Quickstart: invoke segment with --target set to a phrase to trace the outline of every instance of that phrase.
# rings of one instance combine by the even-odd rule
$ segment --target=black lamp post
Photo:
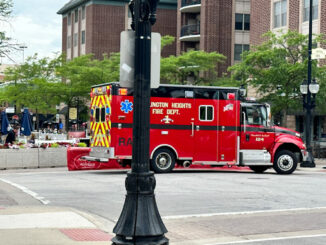
[[[303,97],[303,105],[306,110],[305,125],[306,130],[305,131],[306,145],[308,153],[308,155],[301,164],[301,167],[315,167],[314,159],[312,154],[311,143],[311,124],[312,114],[311,112],[313,108],[314,110],[315,104],[315,97],[319,90],[319,85],[314,78],[311,83],[308,85],[308,81],[306,79],[300,86],[300,92],[302,93]]]
[[[311,57],[312,53],[312,15],[313,13],[312,8],[313,4],[313,0],[310,0],[309,19],[309,32],[308,55],[308,74],[307,76],[308,80],[303,82],[300,87],[300,90],[303,95],[303,100],[304,107],[306,110],[306,118],[305,122],[306,130],[305,132],[306,136],[306,145],[308,153],[308,157],[301,163],[301,167],[315,167],[314,159],[313,159],[311,147],[311,111],[314,107],[315,106],[312,100],[312,96],[311,96],[313,93],[313,101],[315,97],[315,96],[319,89],[319,85],[315,82],[316,83],[312,83],[312,61]],[[317,86],[318,90],[314,90]]]
[[[132,164],[131,171],[127,173],[127,177],[125,183],[127,193],[123,209],[119,219],[113,231],[117,235],[112,239],[113,245],[168,245],[169,241],[164,235],[167,231],[160,216],[156,203],[154,192],[156,184],[154,173],[149,171],[149,137],[150,115],[150,91],[151,37],[151,26],[155,24],[156,20],[156,10],[159,0],[131,0],[129,7],[133,18],[131,27],[135,32],[135,73],[134,96],[133,136]]]

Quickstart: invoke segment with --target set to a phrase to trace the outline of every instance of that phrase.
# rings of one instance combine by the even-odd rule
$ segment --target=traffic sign
[[[326,57],[326,50],[322,48],[315,48],[317,49],[313,49],[312,52],[311,58],[314,60],[325,59]]]
[[[133,88],[134,84],[134,80],[135,64],[134,66],[135,58],[135,32],[131,30],[121,32],[120,55],[120,86],[122,87]],[[152,33],[151,36],[151,88],[158,88],[160,83],[160,69],[161,47],[161,35],[158,33]]]

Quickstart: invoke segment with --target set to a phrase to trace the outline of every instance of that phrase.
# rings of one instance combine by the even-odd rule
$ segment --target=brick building
[[[307,35],[309,31],[309,0],[252,0],[251,9],[251,29],[252,31],[250,36],[251,44],[255,45],[260,44],[263,40],[261,35],[269,31],[282,31],[286,32],[289,30],[294,30]],[[326,0],[313,0],[313,33],[319,34],[322,33],[326,33],[326,15],[324,14],[326,11]]]
[[[57,13],[62,15],[62,52],[67,54],[67,59],[69,60],[75,57],[85,54],[93,53],[96,58],[101,58],[103,53],[120,52],[120,33],[130,27],[131,20],[128,8],[129,0],[71,0],[61,8]],[[157,23],[153,26],[153,31],[161,33],[162,36],[167,35],[176,36],[177,6],[177,0],[161,0],[157,12]],[[164,48],[162,56],[176,55],[176,44]]]
[[[203,50],[209,52],[216,51],[228,57],[225,63],[219,66],[218,70],[219,74],[225,72],[229,66],[241,60],[241,54],[244,50],[248,50],[250,42],[249,38],[250,26],[250,0],[178,0],[177,45],[177,55],[190,49],[199,50]]]
[[[264,40],[261,35],[269,31],[277,32],[282,30],[285,34],[289,30],[294,30],[307,35],[309,32],[309,14],[310,0],[251,0],[251,27],[250,40],[252,45],[256,45],[261,44]],[[326,0],[313,0],[313,27],[312,29],[314,34],[326,34]],[[319,142],[326,141],[326,116],[315,112],[312,130],[314,141]],[[295,112],[287,116],[287,126],[298,131],[303,132],[304,130],[304,115],[303,110],[299,112]]]

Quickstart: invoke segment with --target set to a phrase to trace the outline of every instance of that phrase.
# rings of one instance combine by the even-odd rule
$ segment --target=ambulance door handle
[[[191,122],[192,127],[192,131],[191,136],[194,136],[194,125],[195,127],[194,122]]]
[[[250,139],[250,134],[246,134],[246,141],[249,141]]]
[[[196,126],[196,131],[199,131],[200,127],[201,126]]]

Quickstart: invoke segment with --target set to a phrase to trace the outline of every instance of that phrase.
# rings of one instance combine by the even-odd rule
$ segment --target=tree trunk
[[[285,109],[286,110],[282,110],[282,111],[281,126],[287,128],[287,110]]]

